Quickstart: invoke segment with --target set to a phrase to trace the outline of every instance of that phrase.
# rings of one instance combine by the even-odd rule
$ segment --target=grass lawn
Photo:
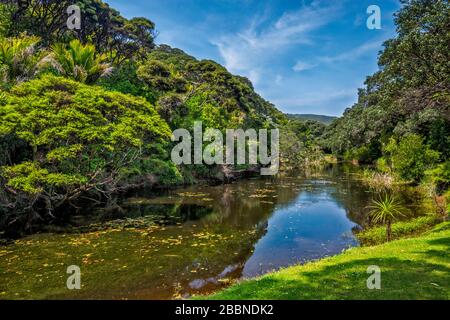
[[[437,226],[432,230],[417,238],[403,239],[372,247],[365,247],[353,248],[340,255],[305,264],[284,269],[278,272],[266,275],[260,278],[245,281],[216,294],[205,298],[213,299],[319,299],[450,299],[450,221]],[[381,290],[371,290],[367,289],[366,281],[369,276],[366,269],[373,264],[381,267]]]

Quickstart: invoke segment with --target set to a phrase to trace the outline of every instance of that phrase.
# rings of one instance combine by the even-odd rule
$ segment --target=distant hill
[[[287,117],[292,119],[311,120],[315,121],[328,125],[334,120],[338,118],[337,117],[321,115],[307,114],[287,114]]]

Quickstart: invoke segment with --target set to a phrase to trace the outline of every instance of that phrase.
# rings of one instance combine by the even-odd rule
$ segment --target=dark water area
[[[153,217],[156,225],[146,228],[136,228],[68,235],[47,234],[31,237],[8,247],[6,255],[18,256],[13,264],[3,265],[6,271],[0,277],[12,285],[12,281],[20,281],[20,259],[25,259],[25,251],[32,254],[22,268],[34,269],[33,260],[46,261],[48,266],[75,264],[85,268],[85,289],[78,292],[68,292],[54,282],[60,269],[55,268],[46,285],[36,284],[32,278],[27,278],[33,290],[42,290],[41,295],[46,298],[141,299],[163,299],[186,298],[194,294],[209,293],[227,286],[235,280],[258,276],[277,269],[337,254],[350,247],[359,246],[354,232],[368,224],[368,206],[375,194],[360,182],[356,166],[333,165],[317,172],[298,175],[293,174],[276,178],[256,178],[218,186],[195,186],[167,191],[156,196],[142,191],[126,199],[115,212],[100,212],[96,216],[100,221],[115,218],[139,219]],[[397,191],[412,217],[422,211],[420,197],[410,190]],[[30,297],[24,292],[19,292],[19,297]],[[0,287],[0,291],[4,290],[13,293],[11,289]],[[60,253],[57,260],[52,251]],[[25,290],[23,286],[13,290]]]

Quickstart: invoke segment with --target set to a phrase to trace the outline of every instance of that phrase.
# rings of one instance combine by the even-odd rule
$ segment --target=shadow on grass
[[[440,259],[444,261],[445,263],[450,264],[450,253],[449,255],[450,247],[450,237],[445,237],[447,238],[442,238],[431,240],[426,243],[430,245],[431,246],[440,246],[444,248],[442,249],[432,249],[428,250],[423,254],[425,255],[430,259]]]
[[[442,265],[420,261],[403,260],[395,258],[377,259],[365,259],[324,267],[317,271],[309,272],[305,271],[296,273],[294,270],[280,276],[269,276],[256,281],[246,283],[239,287],[232,288],[218,298],[257,299],[449,299],[448,293],[450,281],[450,268]],[[366,282],[370,274],[366,273],[367,267],[375,264],[381,268],[381,290],[368,290]]]

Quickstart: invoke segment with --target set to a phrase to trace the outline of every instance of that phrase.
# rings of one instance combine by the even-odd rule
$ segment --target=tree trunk
[[[392,221],[387,221],[386,229],[387,239],[388,242],[392,240],[391,222]]]

